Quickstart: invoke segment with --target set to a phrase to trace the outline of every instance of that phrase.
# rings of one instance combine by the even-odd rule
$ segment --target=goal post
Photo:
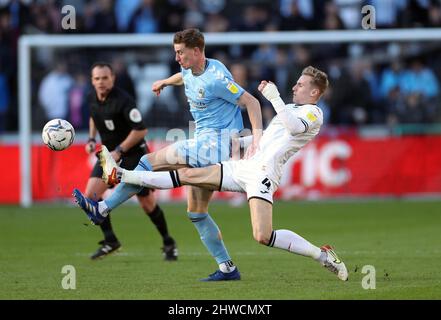
[[[29,207],[33,204],[32,192],[31,155],[31,49],[42,47],[74,48],[109,47],[148,47],[171,46],[174,34],[152,34],[148,35],[130,34],[80,35],[24,35],[20,37],[18,49],[19,127],[20,159],[20,203],[22,207]],[[290,44],[350,43],[387,42],[432,41],[441,40],[441,28],[434,28],[428,29],[419,28],[415,29],[362,30],[315,31],[257,32],[205,33],[206,46],[225,45],[240,45],[273,44],[283,45]]]

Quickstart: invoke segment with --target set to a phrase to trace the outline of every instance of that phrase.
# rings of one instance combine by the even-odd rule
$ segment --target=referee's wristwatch
[[[121,146],[122,145],[119,145],[113,150],[120,154],[120,156],[123,156],[124,154],[124,152]]]

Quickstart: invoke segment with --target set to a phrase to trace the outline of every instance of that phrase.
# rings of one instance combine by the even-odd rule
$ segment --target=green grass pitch
[[[312,299],[441,299],[440,263],[441,259],[441,201],[392,201],[364,202],[281,202],[274,205],[274,229],[291,229],[317,245],[332,244],[350,271],[349,281],[345,283],[310,259],[257,244],[252,238],[248,207],[233,207],[223,203],[211,204],[210,212],[220,227],[229,252],[242,273],[242,281],[215,283],[204,283],[197,280],[213,272],[218,267],[202,244],[195,229],[185,214],[185,204],[163,205],[171,233],[177,239],[180,255],[177,262],[164,262],[160,250],[160,236],[138,206],[131,205],[123,206],[112,214],[114,228],[123,246],[121,251],[100,261],[90,261],[89,256],[97,247],[97,243],[102,237],[98,227],[88,224],[85,216],[77,207],[61,206],[36,206],[30,209],[22,209],[15,206],[0,206],[0,299],[146,299],[150,300],[213,299],[279,300]],[[64,265],[73,265],[76,272],[76,290],[66,290],[61,287]],[[365,264],[375,267],[375,289],[362,289],[363,277],[374,274],[361,272]]]

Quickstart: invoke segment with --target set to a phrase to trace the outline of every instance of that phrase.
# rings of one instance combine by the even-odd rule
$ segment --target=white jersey
[[[285,107],[289,110],[290,116],[297,118],[303,123],[305,130],[303,133],[292,133],[283,123],[279,115],[275,116],[265,131],[262,137],[259,145],[259,149],[253,157],[248,160],[260,166],[260,169],[266,172],[267,176],[275,183],[279,185],[283,171],[283,167],[288,160],[293,155],[317,135],[323,122],[323,114],[320,108],[315,105],[309,104],[302,105],[288,104]]]

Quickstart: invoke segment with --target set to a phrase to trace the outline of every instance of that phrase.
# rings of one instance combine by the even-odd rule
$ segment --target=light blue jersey
[[[237,104],[238,100],[245,91],[242,87],[235,83],[230,72],[220,61],[213,59],[207,59],[207,64],[205,70],[202,74],[195,76],[190,69],[186,70],[181,70],[185,88],[185,92],[190,107],[190,111],[195,121],[195,135],[194,139],[178,142],[176,146],[181,157],[185,157],[185,162],[191,166],[196,167],[200,167],[227,160],[230,154],[230,138],[232,134],[238,134],[243,128],[243,122],[240,108]]]
[[[241,113],[237,101],[245,90],[235,83],[230,72],[220,61],[213,59],[207,59],[207,65],[203,74],[197,76],[193,75],[191,70],[181,69],[183,78],[187,100],[190,106],[190,111],[195,121],[196,127],[195,135],[203,134],[203,131],[213,129],[230,129],[243,130],[243,123]]]

